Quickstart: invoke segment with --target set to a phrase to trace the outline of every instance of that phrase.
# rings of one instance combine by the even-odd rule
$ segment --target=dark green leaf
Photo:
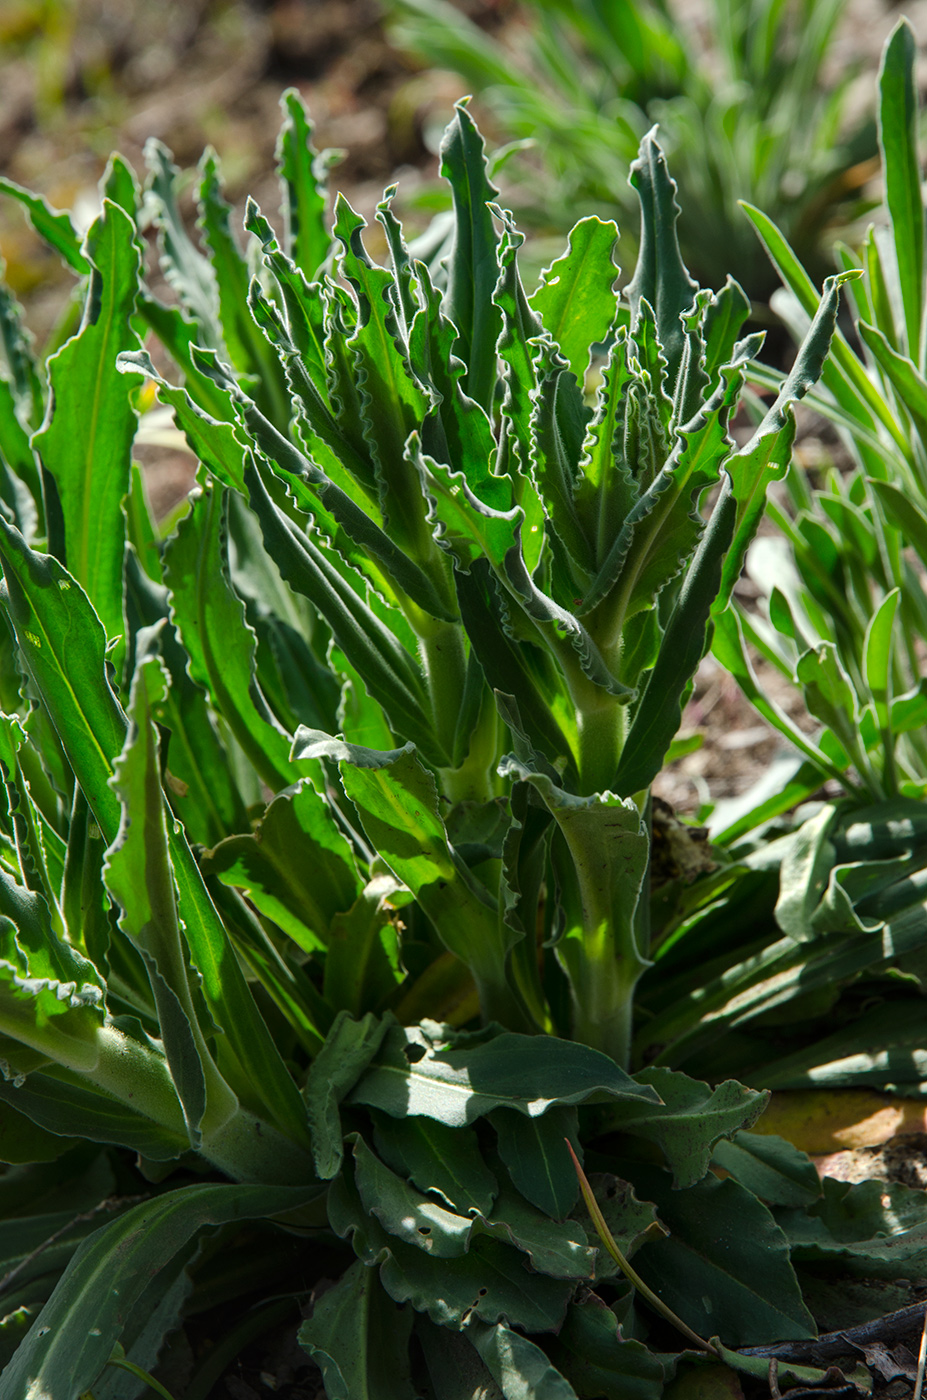
[[[499,1385],[506,1400],[519,1400],[530,1395],[533,1400],[576,1400],[576,1392],[564,1377],[556,1370],[543,1350],[527,1338],[500,1323],[492,1326],[472,1321],[467,1328],[467,1334],[491,1374]]]
[[[819,1199],[822,1190],[817,1170],[809,1157],[784,1139],[778,1136],[739,1131],[729,1140],[721,1140],[715,1145],[711,1165],[720,1167],[766,1203],[773,1206],[804,1207]]]
[[[713,1089],[681,1073],[660,1067],[653,1067],[639,1072],[634,1079],[643,1086],[649,1086],[660,1096],[661,1104],[617,1104],[608,1111],[609,1122],[623,1131],[646,1137],[661,1147],[677,1188],[690,1187],[703,1178],[708,1170],[714,1146],[719,1140],[755,1123],[767,1101],[766,1095],[746,1088],[730,1079]]]
[[[490,1216],[497,1191],[496,1179],[484,1162],[475,1135],[451,1127],[430,1117],[412,1117],[396,1118],[373,1110],[375,1146],[383,1159],[396,1171],[407,1177],[421,1190],[438,1193],[451,1208],[461,1214]]]
[[[312,1140],[312,1149],[317,1173],[322,1180],[330,1180],[340,1170],[343,1155],[341,1122],[338,1107],[364,1073],[378,1052],[390,1028],[390,1022],[368,1015],[359,1021],[354,1021],[342,1011],[336,1018],[325,1044],[313,1060],[303,1091]]]
[[[328,1400],[414,1400],[416,1393],[411,1383],[408,1345],[414,1312],[409,1308],[396,1305],[382,1288],[376,1270],[355,1262],[335,1287],[325,1293],[314,1306],[311,1316],[300,1326],[299,1343],[321,1368]]]
[[[554,1359],[571,1379],[578,1395],[585,1400],[656,1400],[663,1394],[665,1375],[664,1366],[642,1342],[621,1337],[615,1313],[593,1292],[580,1304],[571,1304],[564,1325],[551,1349]]]
[[[495,1108],[512,1107],[530,1118],[543,1114],[551,1105],[630,1098],[657,1104],[658,1096],[648,1085],[638,1085],[605,1055],[581,1045],[548,1037],[530,1037],[503,1031],[486,1043],[461,1049],[441,1049],[421,1029],[396,1027],[389,1030],[374,1063],[353,1090],[349,1101],[371,1105],[397,1118],[421,1114],[453,1127],[463,1126]]]
[[[201,1228],[252,1218],[263,1218],[307,1205],[320,1192],[318,1185],[298,1188],[204,1184],[192,1184],[135,1207],[118,1220],[95,1232],[78,1250],[54,1293],[0,1379],[7,1400],[32,1400],[41,1392],[61,1400],[74,1400],[91,1388],[106,1365],[126,1317],[149,1282]]]
[[[575,1110],[554,1106],[541,1117],[527,1118],[522,1114],[503,1109],[494,1112],[490,1118],[497,1135],[497,1149],[515,1186],[527,1200],[554,1219],[563,1220],[570,1214],[578,1198],[579,1184],[564,1138],[570,1137],[576,1151],[581,1154],[577,1136]]]
[[[720,1181],[710,1175],[686,1190],[672,1190],[668,1176],[658,1181],[656,1171],[639,1176],[638,1189],[656,1204],[661,1222],[670,1230],[669,1237],[640,1249],[634,1267],[670,1308],[701,1335],[720,1335],[728,1345],[761,1345],[767,1342],[813,1337],[817,1333],[811,1316],[804,1305],[794,1271],[790,1265],[788,1241],[767,1208],[733,1180]]]

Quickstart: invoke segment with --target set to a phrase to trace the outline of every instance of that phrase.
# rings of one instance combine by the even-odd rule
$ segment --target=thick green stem
[[[465,690],[467,662],[462,630],[458,624],[439,622],[429,618],[427,626],[423,620],[417,628],[420,641],[420,651],[430,698],[434,727],[439,740],[449,757],[453,755],[460,706]]]
[[[592,694],[582,697],[587,703],[577,706],[579,791],[584,796],[612,790],[619,760],[627,731],[627,707],[618,703],[616,697],[588,681],[585,688]]]

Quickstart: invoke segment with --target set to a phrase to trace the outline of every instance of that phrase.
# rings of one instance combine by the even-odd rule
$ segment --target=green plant
[[[533,0],[523,7],[523,22],[512,26],[511,46],[490,37],[448,0],[391,0],[395,40],[436,67],[457,71],[489,107],[503,134],[535,148],[538,161],[517,155],[507,163],[508,197],[523,224],[548,231],[560,211],[617,214],[624,234],[634,226],[625,177],[645,131],[656,120],[687,216],[680,235],[684,260],[701,283],[719,288],[728,274],[736,277],[756,303],[766,301],[776,281],[736,204],[743,197],[771,213],[815,271],[827,265],[820,241],[825,228],[858,199],[860,186],[872,171],[876,132],[869,116],[847,131],[846,96],[853,75],[849,68],[830,86],[823,76],[844,0],[751,1],[715,0],[706,17],[710,32],[701,52],[694,32],[684,37],[668,0],[628,0],[605,4],[595,0]]]
[[[772,1087],[871,1082],[919,1095],[927,1082],[922,1051],[924,903],[927,687],[922,670],[927,630],[927,479],[924,467],[925,408],[923,216],[916,138],[917,109],[913,72],[915,45],[910,26],[902,21],[886,44],[881,71],[880,137],[886,184],[886,207],[862,250],[863,277],[851,287],[859,339],[855,350],[840,331],[810,403],[834,422],[854,463],[849,471],[829,470],[817,486],[796,466],[785,480],[787,500],[769,507],[781,534],[754,542],[747,567],[761,594],[758,610],[736,604],[717,617],[712,650],[755,705],[789,742],[794,761],[779,768],[777,788],[714,834],[731,851],[746,854],[745,836],[759,827],[751,859],[766,864],[783,855],[777,919],[783,941],[763,954],[771,992],[804,943],[805,1042],[771,1052],[768,1040],[743,1038],[741,1076]],[[798,337],[819,304],[819,294],[780,230],[766,214],[746,208],[788,289],[773,301]],[[801,725],[770,698],[751,662],[751,649],[802,692],[809,722]],[[821,805],[796,834],[771,846],[769,823],[815,796],[828,780],[843,795]],[[882,940],[887,958],[864,968],[857,953],[870,939]],[[755,365],[754,378],[774,391],[781,378]],[[736,1004],[741,985],[729,978],[718,999]],[[687,1068],[710,1075],[710,1061],[696,1055]],[[837,247],[845,268],[855,261],[849,248]]]
[[[54,1270],[15,1279],[9,1343],[48,1297],[3,1374],[3,1396],[76,1398],[113,1363],[149,1371],[177,1323],[212,1304],[238,1308],[228,1349],[202,1361],[186,1394],[206,1396],[224,1356],[327,1274],[341,1274],[300,1333],[333,1399],[358,1394],[447,1396],[453,1375],[543,1399],[658,1392],[677,1366],[679,1340],[649,1325],[583,1219],[567,1141],[584,1160],[619,1252],[693,1332],[735,1345],[814,1333],[791,1255],[823,1238],[836,1259],[866,1268],[875,1249],[839,1234],[857,1199],[830,1205],[801,1153],[749,1135],[766,1098],[729,1080],[712,1089],[662,1064],[630,1074],[635,989],[661,936],[688,957],[700,937],[741,967],[743,938],[706,921],[712,903],[736,909],[746,867],[725,866],[689,893],[651,901],[649,784],[671,749],[683,701],[761,513],[767,481],[786,469],[793,431],[790,407],[817,378],[835,320],[839,279],[833,279],[793,371],[750,442],[736,450],[726,434],[758,338],[737,339],[749,306],[739,287],[700,293],[678,257],[673,187],[652,137],[633,171],[642,207],[641,258],[624,297],[615,293],[614,226],[584,219],[529,299],[517,275],[518,233],[493,202],[477,131],[462,105],[444,142],[457,228],[444,294],[409,257],[387,198],[379,209],[393,268],[370,262],[359,217],[341,200],[329,238],[323,172],[300,101],[289,93],[280,148],[284,236],[249,205],[250,258],[233,241],[214,155],[203,157],[198,188],[205,253],[183,229],[169,155],[155,143],[144,205],[131,171],[116,157],[103,180],[103,210],[82,245],[67,216],[6,185],[85,282],[81,327],[39,370],[9,295],[2,300],[0,555],[3,571],[2,763],[8,800],[0,840],[0,1119],[19,1240],[35,1241],[36,1174],[83,1151],[120,1215],[81,1243],[53,1291]],[[161,539],[130,456],[145,378],[153,381],[202,467],[186,513]],[[909,1272],[918,1205],[871,1206],[871,1230],[893,1230],[899,1270]],[[147,289],[139,230],[150,213],[179,306],[166,306]],[[149,333],[185,375],[182,389],[160,376],[138,343]],[[583,393],[593,345],[610,343],[593,403]],[[720,1141],[738,1133],[723,1183],[708,1171]],[[766,1364],[719,1349],[710,1354],[754,1374]],[[700,1026],[711,1041],[730,1023],[712,1007]],[[799,957],[789,995],[804,989]]]

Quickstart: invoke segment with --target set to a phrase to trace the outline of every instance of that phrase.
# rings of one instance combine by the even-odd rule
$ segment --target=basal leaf
[[[421,1191],[430,1191],[439,1194],[450,1208],[461,1214],[490,1216],[497,1189],[497,1182],[484,1160],[475,1136],[451,1127],[433,1118],[424,1116],[397,1118],[373,1109],[375,1146],[381,1157],[396,1171],[407,1177]]]
[[[662,1099],[659,1105],[616,1104],[609,1112],[609,1119],[616,1128],[645,1137],[660,1146],[677,1188],[690,1187],[705,1177],[717,1141],[754,1124],[765,1106],[767,1097],[730,1079],[713,1089],[679,1072],[660,1067],[652,1067],[639,1072],[634,1078],[642,1085],[649,1085]]]
[[[418,1028],[394,1027],[389,1031],[374,1062],[353,1089],[349,1101],[374,1107],[396,1118],[423,1115],[452,1127],[462,1127],[496,1108],[511,1107],[530,1118],[541,1115],[554,1105],[629,1098],[656,1103],[659,1097],[651,1087],[637,1084],[605,1055],[575,1043],[503,1032],[485,1044],[463,1049],[439,1049]]]
[[[414,1400],[416,1392],[411,1383],[408,1345],[413,1316],[411,1309],[399,1307],[382,1288],[376,1271],[356,1261],[335,1286],[315,1303],[311,1316],[300,1327],[298,1341],[322,1370],[328,1400]]]
[[[459,1327],[469,1316],[491,1324],[503,1320],[532,1332],[557,1330],[575,1283],[527,1272],[520,1252],[491,1238],[477,1239],[466,1254],[452,1261],[432,1258],[428,1254],[387,1234],[375,1219],[365,1212],[353,1185],[341,1175],[328,1192],[329,1221],[336,1233],[351,1239],[355,1251],[366,1264],[379,1266],[381,1285],[396,1302],[409,1302],[439,1325]]]
[[[669,1237],[648,1244],[636,1255],[635,1268],[660,1297],[700,1335],[719,1333],[728,1346],[761,1345],[766,1342],[813,1337],[817,1329],[803,1302],[798,1282],[789,1261],[789,1243],[767,1208],[734,1180],[719,1181],[711,1175],[684,1191],[671,1189],[668,1177],[660,1182],[653,1171],[638,1182],[638,1189],[656,1204],[660,1220],[670,1231]]]
[[[583,1302],[570,1304],[565,1322],[552,1349],[554,1359],[571,1377],[582,1397],[598,1396],[605,1400],[657,1400],[663,1394],[666,1376],[663,1364],[643,1342],[622,1337],[615,1313],[593,1292]]]
[[[467,1334],[493,1378],[497,1381],[506,1400],[527,1400],[528,1395],[534,1400],[576,1400],[576,1392],[566,1379],[556,1370],[543,1350],[523,1335],[500,1323],[494,1326],[472,1321],[467,1328]]]
[[[738,1131],[732,1138],[719,1141],[715,1146],[712,1158],[712,1165],[723,1169],[770,1206],[806,1208],[821,1197],[822,1190],[821,1182],[814,1164],[809,1157],[783,1138],[772,1134]]]
[[[454,1259],[465,1254],[469,1246],[473,1224],[471,1219],[452,1212],[436,1204],[383,1164],[367,1146],[359,1134],[350,1134],[347,1140],[353,1142],[354,1180],[363,1208],[378,1220],[389,1235],[425,1252],[433,1258]]]
[[[497,1135],[497,1149],[513,1183],[528,1201],[555,1220],[563,1220],[571,1213],[578,1197],[579,1187],[575,1170],[564,1140],[569,1136],[576,1151],[581,1152],[576,1132],[575,1110],[553,1106],[541,1117],[526,1118],[523,1114],[501,1109],[493,1113],[490,1118]]]

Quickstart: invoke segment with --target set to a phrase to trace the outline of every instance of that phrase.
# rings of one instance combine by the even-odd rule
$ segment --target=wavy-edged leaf
[[[92,268],[80,331],[49,360],[51,399],[45,424],[32,441],[46,469],[54,476],[62,511],[66,567],[88,594],[110,639],[125,634],[123,579],[126,526],[122,503],[129,489],[130,455],[137,419],[129,398],[132,381],[121,376],[114,363],[118,352],[139,344],[132,325],[141,270],[141,253],[133,222],[119,206],[105,199],[101,216],[92,224],[84,247]]]
[[[664,1365],[643,1342],[622,1337],[615,1313],[593,1292],[583,1302],[571,1304],[564,1324],[553,1347],[554,1360],[569,1374],[583,1397],[594,1395],[605,1400],[658,1400],[664,1391],[666,1376]]]
[[[206,855],[201,863],[205,874],[216,874],[224,883],[241,889],[264,915],[273,920],[307,953],[327,945],[330,925],[336,914],[349,911],[362,889],[351,847],[338,828],[330,805],[306,779],[279,794],[268,806],[253,834],[228,837]]]
[[[378,1220],[388,1234],[436,1258],[455,1259],[466,1253],[470,1243],[473,1220],[436,1204],[381,1162],[358,1133],[348,1134],[347,1142],[352,1143],[354,1180],[363,1209]]]
[[[346,1010],[356,1017],[369,1010],[378,1010],[391,999],[404,975],[400,959],[401,908],[409,896],[408,891],[385,872],[369,881],[351,908],[332,917],[326,953],[323,990],[326,1001],[335,1011]]]
[[[556,864],[561,903],[555,937],[557,957],[570,979],[574,1028],[580,1039],[599,1046],[623,1063],[627,1053],[627,1006],[633,987],[648,963],[640,938],[637,909],[649,857],[649,841],[638,807],[608,790],[585,797],[568,792],[508,754],[500,765],[500,773],[530,784],[557,824],[565,846]]]
[[[271,714],[263,696],[256,692],[254,673],[254,634],[245,619],[244,609],[230,582],[227,559],[227,502],[220,487],[201,492],[164,551],[164,579],[170,593],[172,619],[190,658],[190,677],[204,688],[264,781],[276,792],[299,777],[289,758],[290,740]]]
[[[67,265],[77,274],[84,275],[90,273],[90,263],[83,253],[80,236],[74,226],[69,213],[53,209],[43,197],[36,195],[5,177],[0,177],[0,192],[11,196],[22,205],[32,226],[42,239],[59,253]]]
[[[498,193],[487,177],[483,142],[464,100],[455,104],[453,119],[446,130],[440,148],[441,172],[451,185],[455,213],[454,240],[448,260],[446,313],[457,329],[460,342],[460,357],[466,366],[465,393],[487,411],[491,410],[497,375],[496,346],[502,326],[502,317],[493,297],[499,274],[497,255],[498,238],[489,205]]]
[[[308,280],[314,277],[330,252],[331,241],[325,218],[327,207],[327,169],[341,154],[335,151],[317,152],[312,145],[313,125],[299,91],[291,86],[281,94],[280,104],[284,117],[278,139],[276,158],[282,193],[282,210],[284,222],[285,251]]]
[[[636,1082],[651,1087],[663,1100],[658,1106],[617,1104],[608,1113],[614,1126],[657,1143],[663,1152],[677,1189],[688,1188],[705,1177],[715,1145],[722,1139],[754,1124],[766,1106],[767,1096],[729,1079],[713,1088],[677,1071],[651,1066],[635,1075]]]
[[[647,1244],[636,1256],[635,1268],[667,1305],[700,1334],[720,1334],[728,1345],[761,1345],[767,1342],[815,1337],[814,1320],[805,1306],[789,1256],[789,1243],[767,1207],[731,1178],[722,1182],[710,1174],[684,1192],[671,1189],[668,1178],[652,1172],[639,1182],[639,1189],[655,1202],[662,1222],[671,1232],[667,1238]]]
[[[483,996],[493,997],[505,984],[505,954],[517,935],[502,925],[488,891],[483,889],[451,849],[438,809],[438,794],[433,777],[416,757],[412,746],[384,752],[365,749],[303,728],[298,733],[294,752],[299,758],[329,758],[339,761],[344,790],[356,807],[371,844],[399,881],[408,886],[435,928],[443,944],[471,969]]]
[[[359,1258],[370,1266],[378,1265],[382,1286],[396,1302],[409,1302],[439,1325],[459,1327],[470,1316],[492,1324],[502,1320],[534,1332],[557,1330],[575,1286],[574,1282],[527,1272],[521,1252],[492,1238],[477,1239],[466,1254],[452,1262],[434,1257],[389,1235],[375,1219],[366,1213],[354,1186],[342,1174],[329,1190],[328,1206],[331,1228],[342,1237],[349,1237]]]
[[[409,363],[407,348],[400,343],[400,329],[391,297],[394,274],[371,263],[360,237],[366,222],[339,195],[334,230],[344,246],[343,272],[354,288],[361,308],[358,323],[344,345],[354,362],[355,383],[360,396],[363,433],[374,468],[379,504],[385,527],[401,549],[421,564],[428,561],[432,539],[426,523],[426,509],[416,477],[404,461],[404,446],[411,432],[418,430],[431,404]]]
[[[420,1028],[391,1027],[376,1058],[350,1094],[350,1102],[367,1105],[395,1117],[424,1115],[457,1129],[498,1108],[509,1107],[529,1117],[537,1117],[556,1104],[572,1104],[630,1098],[656,1103],[659,1095],[649,1086],[639,1085],[604,1054],[573,1042],[503,1032],[485,1043],[458,1049],[442,1049],[432,1043]]]
[[[238,1106],[213,1064],[199,1025],[191,991],[191,974],[181,933],[167,840],[167,819],[160,773],[160,744],[152,710],[166,689],[166,679],[155,657],[141,662],[133,680],[129,712],[130,728],[112,780],[122,804],[122,819],[115,839],[106,852],[103,874],[107,887],[121,908],[120,927],[136,946],[145,962],[157,1011],[160,1035],[185,1117],[192,1147],[198,1148],[205,1117],[218,1127]]]
[[[0,515],[0,560],[4,573],[4,601],[26,665],[106,842],[114,841],[120,822],[119,800],[110,783],[115,762],[126,740],[127,720],[105,677],[105,634],[82,589],[51,556],[35,554]],[[248,1095],[259,1082],[264,1102],[277,1120],[297,1142],[307,1134],[299,1094],[260,1015],[184,835],[172,826],[168,834],[181,918],[210,1011],[226,1034],[223,1073],[236,1076]]]
[[[676,186],[668,173],[664,155],[656,139],[655,128],[643,138],[638,157],[631,165],[630,182],[638,193],[642,213],[640,248],[637,265],[627,291],[635,321],[639,318],[641,302],[645,301],[654,309],[660,346],[666,358],[671,386],[675,385],[683,354],[684,334],[680,318],[693,304],[697,288],[681,260],[676,231],[676,223],[680,210],[675,200]]]
[[[581,388],[584,384],[592,347],[606,340],[615,320],[617,301],[613,288],[619,271],[612,258],[618,237],[618,227],[612,222],[590,216],[580,220],[570,231],[567,251],[542,272],[538,287],[528,301],[566,360]]]
[[[312,1140],[312,1150],[317,1174],[324,1181],[337,1176],[343,1160],[342,1131],[339,1106],[365,1072],[379,1050],[391,1027],[390,1019],[379,1020],[370,1014],[355,1022],[346,1012],[339,1012],[321,1049],[312,1062],[303,1091]]]
[[[262,480],[258,464],[253,460],[246,477],[252,506],[260,523],[265,543],[286,581],[313,603],[332,630],[335,640],[385,711],[393,730],[414,740],[438,765],[448,760],[437,745],[428,713],[429,707],[424,677],[415,659],[340,572],[305,533],[299,531],[272,500]]]
[[[150,170],[147,195],[158,229],[162,268],[168,281],[187,310],[199,324],[200,342],[219,350],[222,346],[218,291],[214,271],[209,261],[194,244],[187,233],[177,202],[176,185],[181,171],[173,164],[170,151],[159,141],[153,138],[145,144],[145,158]]]

